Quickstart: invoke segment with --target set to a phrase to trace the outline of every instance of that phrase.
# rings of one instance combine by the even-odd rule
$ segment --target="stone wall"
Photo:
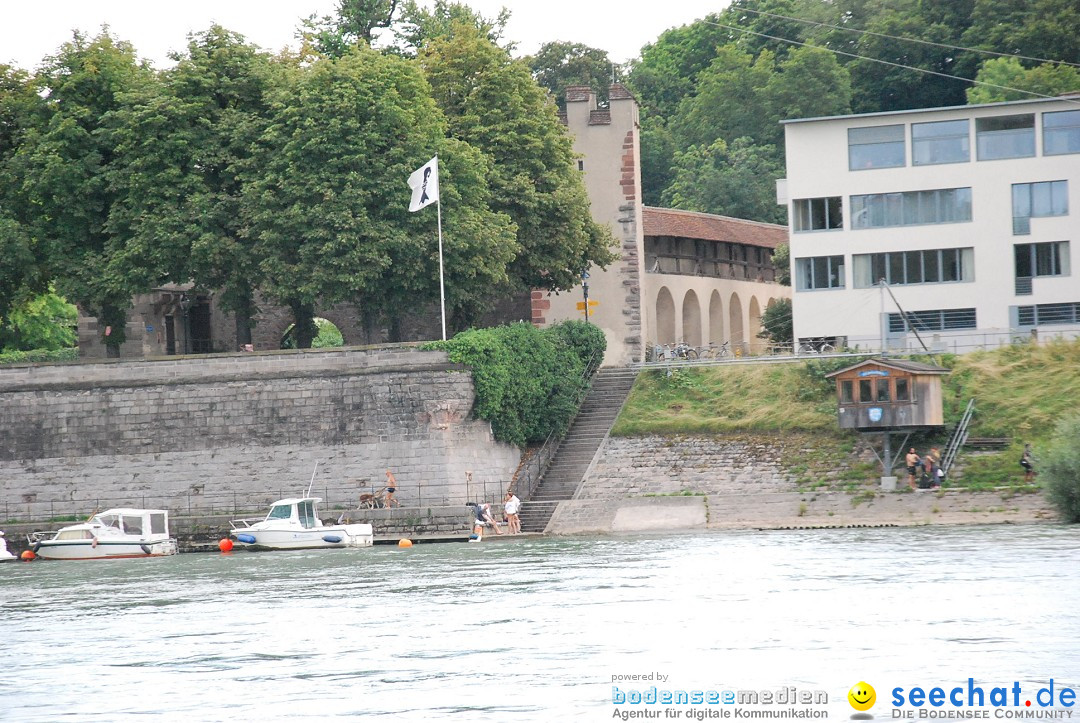
[[[610,499],[628,496],[671,495],[682,493],[755,492],[794,489],[794,483],[781,465],[784,440],[754,437],[726,436],[722,437],[674,437],[608,438],[596,457],[597,461],[577,495],[577,499]]]
[[[252,510],[279,496],[298,494],[306,489],[317,461],[314,492],[332,488],[335,501],[355,505],[356,494],[384,486],[384,469],[392,468],[398,481],[398,498],[404,505],[454,505],[481,498],[499,499],[520,460],[517,448],[493,441],[489,424],[471,417],[474,393],[471,374],[439,352],[425,352],[409,347],[221,355],[148,361],[26,366],[0,369],[0,512],[10,519],[87,513],[96,506],[160,506],[183,511]],[[474,472],[467,487],[465,471]]]
[[[726,435],[722,437],[672,437],[608,438],[597,454],[594,463],[574,499],[560,502],[545,531],[552,534],[691,531],[697,529],[756,529],[885,526],[1053,521],[1058,517],[1042,494],[1035,490],[1018,494],[1011,490],[976,492],[957,490],[908,492],[907,488],[892,492],[864,488],[859,495],[842,492],[800,492],[794,478],[783,469],[781,458],[798,459],[812,441],[795,435],[757,436]]]

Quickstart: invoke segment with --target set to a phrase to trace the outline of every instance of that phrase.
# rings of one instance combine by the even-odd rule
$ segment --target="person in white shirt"
[[[504,500],[504,509],[508,525],[508,530],[510,534],[517,534],[521,532],[520,520],[518,513],[521,503],[520,499],[510,490],[507,490]]]

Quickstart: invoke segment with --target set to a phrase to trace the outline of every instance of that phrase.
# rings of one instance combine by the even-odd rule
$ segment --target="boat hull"
[[[164,539],[143,542],[137,541],[115,541],[99,540],[96,545],[90,540],[48,540],[38,543],[35,547],[35,554],[43,559],[64,560],[81,560],[159,557],[177,554],[178,550],[176,541],[172,539]]]
[[[367,547],[373,545],[373,530],[371,524],[354,524],[304,529],[261,529],[257,526],[233,529],[230,534],[241,544],[252,549],[285,550],[294,549],[325,549]]]

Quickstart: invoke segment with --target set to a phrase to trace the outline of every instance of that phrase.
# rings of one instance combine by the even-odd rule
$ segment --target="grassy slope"
[[[792,470],[805,485],[821,484],[822,470],[846,454],[851,461],[848,471],[839,478],[845,486],[876,481],[876,466],[858,462],[852,456],[860,437],[852,433],[841,433],[836,424],[836,401],[833,387],[822,376],[851,362],[819,361],[773,365],[737,365],[677,370],[669,377],[662,371],[642,373],[612,431],[616,436],[700,434],[719,434],[735,432],[805,434],[817,450],[809,459],[792,460]],[[1049,438],[1059,417],[1080,407],[1080,341],[1068,342],[1055,341],[1040,346],[1024,345],[929,360],[953,369],[945,381],[945,417],[949,430],[958,422],[969,399],[975,396],[977,409],[970,433],[973,437],[1011,437],[1014,441],[1008,452],[962,458],[964,486],[981,487],[1019,482],[1023,476],[1017,463],[1024,442],[1032,442],[1037,459],[1041,444]],[[947,439],[945,432],[912,437],[912,443],[922,449],[934,445],[942,446]]]

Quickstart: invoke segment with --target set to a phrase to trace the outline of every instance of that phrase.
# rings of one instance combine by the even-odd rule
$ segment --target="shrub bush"
[[[1036,460],[1036,469],[1047,492],[1048,499],[1058,510],[1064,521],[1071,523],[1080,522],[1080,414],[1074,414],[1062,420],[1058,425],[1045,454]]]
[[[11,364],[68,361],[78,361],[78,348],[64,348],[56,350],[10,351],[0,353],[0,365]]]
[[[450,360],[470,367],[476,388],[475,416],[490,421],[495,438],[521,447],[545,440],[551,433],[562,434],[566,430],[592,374],[601,362],[606,343],[602,332],[593,325],[582,322],[566,322],[541,330],[528,323],[465,331],[444,342],[435,342],[424,347],[447,350]]]

